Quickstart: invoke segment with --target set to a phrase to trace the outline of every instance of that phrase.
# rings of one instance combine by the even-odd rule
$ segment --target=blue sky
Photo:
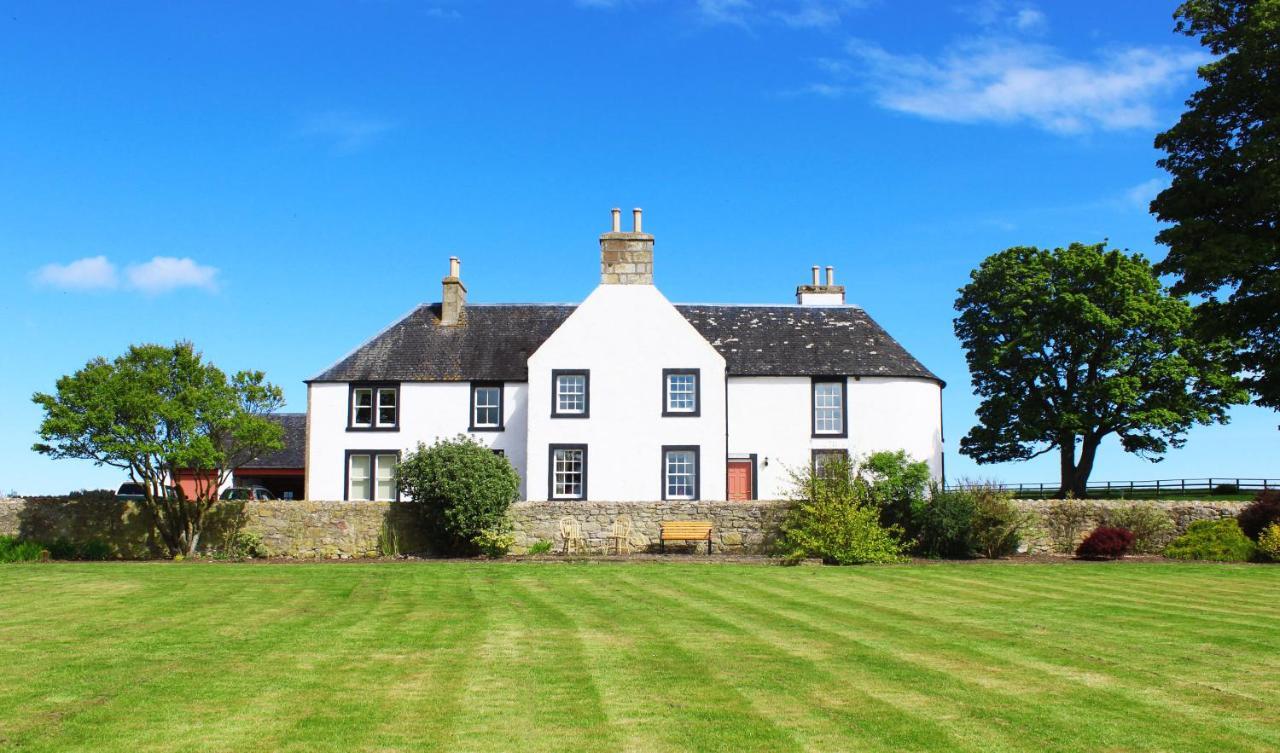
[[[520,3],[370,0],[296,3],[5,3],[0,18],[0,247],[7,272],[0,337],[0,491],[51,492],[116,484],[117,473],[85,463],[48,461],[28,451],[41,415],[28,399],[95,355],[117,355],[131,342],[191,339],[224,369],[260,368],[285,389],[291,410],[305,409],[304,380],[418,303],[437,299],[448,255],[460,255],[471,301],[579,301],[598,282],[598,236],[612,207],[645,207],[646,228],[657,236],[657,283],[677,302],[789,302],[811,264],[833,264],[850,295],[944,379],[949,475],[1036,481],[1056,478],[1055,460],[979,468],[955,451],[974,414],[965,362],[951,330],[955,292],[982,257],[1011,245],[1102,240],[1160,258],[1146,204],[1163,183],[1151,137],[1176,119],[1203,56],[1195,43],[1172,33],[1172,3],[844,2],[837,0],[546,0]],[[1247,406],[1233,411],[1233,425],[1194,430],[1186,447],[1155,466],[1105,444],[1095,479],[1276,475],[1280,416]]]

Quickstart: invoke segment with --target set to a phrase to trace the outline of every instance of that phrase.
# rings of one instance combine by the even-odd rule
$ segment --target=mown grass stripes
[[[1200,750],[1258,752],[1280,749],[1273,712],[1280,697],[1280,568],[1203,565],[939,565],[840,569],[661,564],[186,565],[99,563],[0,566],[0,751],[596,751],[1147,751]]]

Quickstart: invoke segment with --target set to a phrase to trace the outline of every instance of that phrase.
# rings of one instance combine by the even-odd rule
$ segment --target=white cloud
[[[747,26],[748,14],[755,10],[754,5],[748,0],[696,0],[695,8],[701,19],[708,23],[731,25],[743,27]]]
[[[158,256],[145,263],[132,265],[125,271],[130,287],[149,294],[158,294],[186,287],[199,288],[216,292],[218,268],[202,265],[189,258],[182,258]]]
[[[870,91],[876,102],[884,108],[933,120],[962,123],[1029,123],[1057,134],[1075,134],[1095,130],[1117,130],[1154,126],[1157,122],[1154,99],[1207,60],[1202,53],[1138,47],[1101,53],[1092,60],[1072,59],[1047,46],[998,37],[984,37],[957,42],[933,57],[891,53],[872,41],[852,40],[845,49],[858,64],[850,69],[860,87]]]
[[[357,151],[370,145],[389,131],[395,128],[396,124],[386,120],[341,112],[332,111],[323,113],[318,113],[305,118],[298,129],[298,134],[304,137],[326,142],[340,151],[349,152]]]
[[[1152,178],[1127,189],[1124,194],[1124,202],[1127,206],[1147,211],[1151,202],[1156,196],[1161,191],[1167,186],[1167,180],[1160,178]]]
[[[1015,13],[1010,20],[1013,27],[1020,31],[1026,32],[1042,30],[1047,24],[1047,17],[1040,11],[1033,8],[1022,8]]]
[[[64,265],[55,263],[47,264],[36,271],[35,279],[38,284],[65,290],[99,290],[115,288],[118,283],[116,267],[104,255],[79,259]]]

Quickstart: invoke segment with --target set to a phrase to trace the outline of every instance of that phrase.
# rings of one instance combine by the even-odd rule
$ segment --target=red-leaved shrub
[[[1259,493],[1253,502],[1242,510],[1237,519],[1240,527],[1248,537],[1256,541],[1264,530],[1274,523],[1280,522],[1280,491],[1274,490],[1267,490]]]
[[[1076,551],[1077,557],[1095,559],[1117,559],[1122,557],[1131,549],[1135,536],[1129,529],[1100,526],[1095,529],[1081,542]]]

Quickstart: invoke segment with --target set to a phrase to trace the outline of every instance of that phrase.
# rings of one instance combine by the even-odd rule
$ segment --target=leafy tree
[[[1061,495],[1083,496],[1102,439],[1115,434],[1125,450],[1156,461],[1171,446],[1180,448],[1191,425],[1228,422],[1227,407],[1247,401],[1247,394],[1222,361],[1232,347],[1222,339],[1205,343],[1192,338],[1193,309],[1182,299],[1166,293],[1144,257],[1077,243],[1064,249],[1012,248],[988,257],[972,275],[956,302],[955,332],[964,346],[974,388],[981,401],[977,411],[978,422],[961,441],[961,452],[983,464],[1028,459],[1053,451],[1060,453]]]
[[[490,553],[499,548],[510,525],[507,516],[508,507],[518,498],[520,478],[508,460],[464,434],[450,440],[439,440],[429,447],[421,443],[399,463],[396,473],[398,488],[420,506],[430,534],[441,548],[450,553],[473,553],[480,549]]]
[[[218,367],[204,361],[190,343],[180,342],[170,346],[149,344],[132,346],[113,361],[95,357],[76,373],[58,379],[55,394],[37,393],[32,398],[45,412],[34,451],[56,458],[84,459],[124,470],[145,489],[144,508],[151,514],[160,538],[170,554],[190,556],[196,552],[208,513],[217,503],[218,489],[241,465],[264,453],[282,447],[282,428],[265,417],[284,403],[281,390],[266,381],[261,371],[241,371],[228,378]],[[167,491],[176,470],[194,471],[197,495],[189,500],[179,488],[176,494]]]
[[[1193,0],[1183,3],[1175,13],[1177,31],[1198,39],[1216,57],[1198,71],[1204,86],[1187,101],[1188,108],[1176,125],[1157,137],[1154,145],[1166,154],[1158,163],[1172,175],[1172,183],[1152,201],[1151,211],[1169,225],[1156,238],[1170,249],[1156,270],[1177,275],[1174,293],[1200,295],[1206,300],[1196,308],[1203,339],[1226,337],[1241,343],[1231,362],[1263,405],[1280,409],[1280,0]]]

